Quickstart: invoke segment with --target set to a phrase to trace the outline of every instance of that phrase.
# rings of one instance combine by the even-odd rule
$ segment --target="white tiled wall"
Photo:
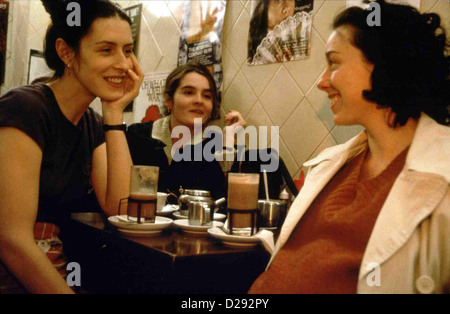
[[[334,15],[345,7],[345,0],[315,0],[314,5],[314,17],[312,37],[312,51],[310,59],[300,61],[254,67],[250,67],[245,64],[247,50],[246,46],[250,19],[250,2],[246,0],[228,0],[224,28],[223,63],[224,73],[223,110],[234,109],[241,111],[249,124],[257,126],[279,126],[280,152],[292,176],[297,178],[304,162],[328,147],[345,141],[360,131],[360,127],[336,127],[333,122],[328,100],[325,93],[320,92],[316,87],[316,82],[326,66],[324,55],[325,43],[331,31],[330,25]],[[144,7],[138,56],[145,73],[151,72],[169,71],[176,66],[183,1],[152,1],[117,1],[123,8],[142,3]],[[12,0],[10,11],[6,75],[6,83],[1,89],[2,93],[12,87],[27,83],[29,49],[42,50],[42,43],[49,18],[39,0]],[[448,0],[422,0],[421,8],[422,12],[435,12],[440,14],[448,32],[450,35],[450,4]]]

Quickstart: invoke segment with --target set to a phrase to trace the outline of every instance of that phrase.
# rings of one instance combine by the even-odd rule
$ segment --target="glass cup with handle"
[[[257,173],[228,173],[228,207],[228,233],[232,235],[243,236],[251,236],[257,233],[258,229],[257,223],[258,219],[258,198],[260,175]]]

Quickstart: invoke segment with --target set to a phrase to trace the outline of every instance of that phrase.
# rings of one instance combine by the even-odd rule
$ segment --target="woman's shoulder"
[[[448,182],[450,182],[450,169],[448,161],[450,158],[450,127],[439,124],[428,116],[423,114],[419,121],[415,135],[408,154],[407,161],[408,167],[411,169],[427,173],[433,173],[445,177]]]
[[[51,111],[57,106],[51,106],[51,101],[56,102],[52,92],[48,86],[41,84],[17,87],[9,91],[0,98],[0,126],[17,128],[25,133],[29,136],[43,149],[46,141],[50,136],[51,125],[49,123],[52,115]]]
[[[4,109],[10,109],[14,111],[18,110],[35,112],[44,111],[48,109],[48,102],[54,100],[54,97],[49,87],[43,84],[37,84],[35,85],[27,85],[14,88],[10,90],[6,93],[0,97],[0,107]]]

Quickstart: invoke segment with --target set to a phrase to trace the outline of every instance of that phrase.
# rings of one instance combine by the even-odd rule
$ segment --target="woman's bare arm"
[[[73,292],[52,264],[45,254],[36,244],[34,238],[34,228],[37,212],[39,193],[39,180],[42,157],[42,152],[38,145],[28,136],[19,129],[9,128],[0,128],[0,142],[2,146],[0,154],[0,259],[30,293],[73,293]]]

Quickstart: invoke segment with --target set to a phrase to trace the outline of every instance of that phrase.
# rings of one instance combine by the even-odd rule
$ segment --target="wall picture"
[[[256,0],[251,2],[251,16],[248,43],[248,65],[259,65],[299,60],[304,59],[309,57],[311,48],[310,40],[311,34],[312,22],[313,0]]]

